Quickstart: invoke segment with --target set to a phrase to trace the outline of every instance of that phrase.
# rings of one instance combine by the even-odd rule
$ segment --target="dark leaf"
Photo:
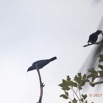
[[[59,96],[64,98],[65,99],[69,99],[67,98],[69,97],[64,94],[63,94]]]
[[[85,78],[87,77],[85,73],[83,76],[83,79],[87,79]]]
[[[78,73],[78,76],[81,77],[81,73]]]
[[[73,85],[75,87],[77,87],[77,83],[74,82]]]
[[[65,91],[65,95],[68,96],[69,95],[68,92]]]
[[[58,85],[61,87],[63,87],[64,84],[62,83]]]
[[[71,101],[74,103],[77,103],[77,100],[75,98]]]
[[[98,66],[102,71],[103,69],[103,65],[98,65]]]
[[[103,71],[98,71],[100,75],[98,76],[103,77]]]
[[[85,100],[87,98],[87,94],[84,95],[82,94],[83,99]]]
[[[70,81],[71,79],[68,75],[67,77],[67,81]]]
[[[77,76],[75,76],[74,79],[79,85],[81,81],[81,76],[80,78]]]
[[[100,57],[99,62],[103,62],[103,55],[99,55],[99,59]]]

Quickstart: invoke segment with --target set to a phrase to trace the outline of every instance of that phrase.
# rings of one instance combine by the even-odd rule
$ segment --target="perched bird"
[[[98,39],[98,35],[103,32],[101,31],[103,30],[97,30],[97,31],[93,33],[89,36],[88,45],[89,43],[89,42],[93,44],[96,43],[97,39]]]
[[[33,63],[32,66],[28,68],[27,72],[35,69],[41,69],[42,68],[49,63],[54,60],[58,58],[57,57],[53,57],[49,59],[39,60]]]

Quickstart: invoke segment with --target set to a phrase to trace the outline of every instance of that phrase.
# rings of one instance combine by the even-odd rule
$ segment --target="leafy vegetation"
[[[101,78],[103,77],[103,65],[99,64],[103,62],[103,55],[99,55],[99,61],[98,68],[96,71],[95,68],[90,69],[88,70],[89,74],[87,75],[88,74],[83,74],[79,73],[76,75],[75,75],[73,80],[72,81],[69,75],[65,78],[67,79],[62,79],[62,83],[59,84],[59,85],[63,91],[63,92],[64,93],[59,96],[65,99],[68,100],[68,103],[88,103],[87,96],[87,94],[82,94],[81,92],[86,83],[89,83],[87,84],[93,87],[98,84],[99,84],[103,83],[103,81],[101,81],[95,82],[96,79]],[[73,97],[71,99],[70,96],[71,91],[73,93]],[[94,103],[93,101],[92,103]]]

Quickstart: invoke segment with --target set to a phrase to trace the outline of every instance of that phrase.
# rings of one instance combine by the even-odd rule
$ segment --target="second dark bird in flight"
[[[27,72],[35,69],[40,69],[44,67],[46,65],[52,61],[55,61],[53,60],[57,59],[57,57],[53,57],[49,59],[39,60],[33,63],[31,67],[28,68]]]
[[[89,37],[88,44],[91,43],[93,44],[96,43],[97,39],[98,39],[98,35],[102,33],[102,30],[97,30],[96,32],[92,33]]]

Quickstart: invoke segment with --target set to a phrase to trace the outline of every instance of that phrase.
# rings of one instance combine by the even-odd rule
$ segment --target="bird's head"
[[[101,31],[103,30],[97,30],[96,33],[97,31],[98,35],[103,32]]]

